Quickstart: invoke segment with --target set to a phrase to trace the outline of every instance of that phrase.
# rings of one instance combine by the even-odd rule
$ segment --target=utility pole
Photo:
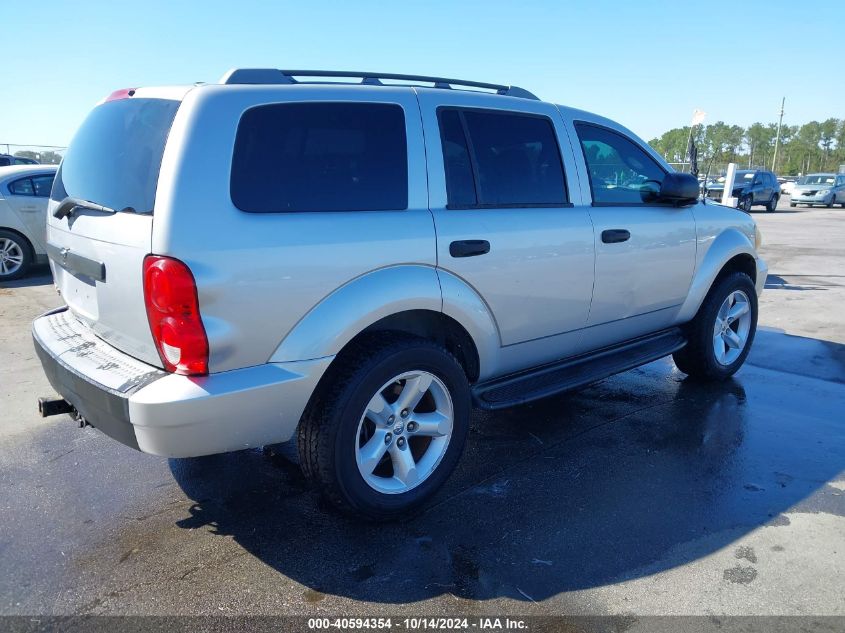
[[[780,136],[784,111],[785,97],[783,97],[781,107],[779,120],[777,128],[775,145],[771,171],[774,172],[776,163]]]

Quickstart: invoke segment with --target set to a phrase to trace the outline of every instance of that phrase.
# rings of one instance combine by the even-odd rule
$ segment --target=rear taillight
[[[206,375],[208,371],[208,342],[200,314],[195,280],[189,268],[181,261],[167,257],[148,255],[143,263],[144,298],[151,332],[160,356],[166,370],[184,375]]]

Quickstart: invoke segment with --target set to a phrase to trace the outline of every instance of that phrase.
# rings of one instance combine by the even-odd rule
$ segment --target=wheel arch
[[[713,285],[727,274],[734,272],[742,272],[748,274],[754,284],[758,288],[758,263],[754,248],[748,237],[737,229],[729,229],[721,233],[714,241],[698,266],[685,302],[682,306],[678,318],[679,322],[686,322],[693,319]]]
[[[373,271],[349,282],[326,297],[306,314],[280,342],[268,361],[274,363],[314,359],[339,355],[353,343],[380,331],[402,332],[440,342],[458,358],[472,382],[481,376],[494,347],[498,347],[498,336],[491,341],[484,339],[484,333],[489,335],[493,321],[480,299],[472,290],[464,285],[460,292],[462,300],[449,300],[450,309],[446,308],[438,272],[434,267],[418,265],[403,265]],[[446,281],[451,293],[455,292],[454,284]]]
[[[35,254],[35,250],[34,245],[25,233],[18,229],[8,226],[4,225],[0,225],[0,231],[6,231],[14,234],[22,238],[30,250],[30,253],[34,258]]]

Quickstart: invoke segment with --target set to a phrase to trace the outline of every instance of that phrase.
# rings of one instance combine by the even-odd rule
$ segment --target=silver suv
[[[36,349],[58,397],[40,400],[42,415],[66,413],[143,452],[172,457],[197,456],[297,440],[302,469],[338,507],[375,519],[390,518],[420,505],[446,480],[462,453],[472,408],[501,409],[558,393],[672,354],[681,371],[701,379],[725,379],[743,364],[755,334],[758,299],[768,270],[755,251],[760,239],[753,219],[739,211],[698,199],[698,181],[673,169],[633,133],[608,119],[540,100],[520,88],[430,77],[368,73],[243,69],[230,71],[217,85],[118,90],[95,108],[79,129],[56,176],[48,212],[48,251],[57,287],[68,306],[39,317],[32,325]]]

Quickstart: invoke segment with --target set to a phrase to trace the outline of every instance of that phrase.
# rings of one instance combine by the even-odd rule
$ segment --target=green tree
[[[745,133],[745,141],[749,151],[748,160],[748,164],[749,168],[758,165],[762,166],[767,164],[770,153],[773,149],[773,145],[776,128],[773,130],[771,126],[756,122],[749,127]]]
[[[830,170],[834,169],[831,153],[832,147],[835,140],[839,121],[834,118],[830,118],[819,124],[820,143],[823,153],[823,164],[822,168],[826,170]]]

